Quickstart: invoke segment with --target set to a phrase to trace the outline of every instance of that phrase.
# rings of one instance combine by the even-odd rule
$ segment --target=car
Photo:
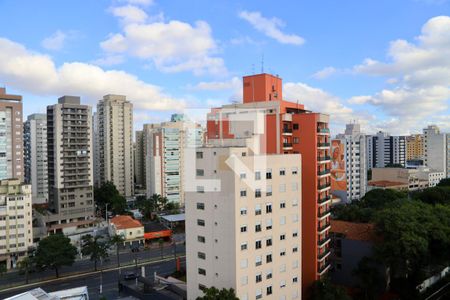
[[[124,275],[124,279],[127,280],[132,280],[137,278],[138,276],[135,272],[129,271],[127,272],[125,272]]]

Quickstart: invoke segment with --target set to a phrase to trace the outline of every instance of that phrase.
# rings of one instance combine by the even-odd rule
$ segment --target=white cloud
[[[135,18],[128,16],[116,14],[122,21],[124,25],[121,32],[113,34],[106,40],[101,43],[102,49],[109,54],[119,54],[128,55],[152,62],[158,70],[170,73],[176,72],[191,71],[195,74],[201,74],[205,73],[220,74],[226,73],[226,69],[222,58],[215,56],[218,51],[218,47],[212,35],[210,26],[205,21],[197,21],[192,25],[188,23],[176,20],[165,22],[162,14],[152,17],[145,18],[146,22],[142,16]]]
[[[61,50],[64,46],[64,44],[66,40],[67,36],[64,32],[58,30],[50,36],[44,39],[41,43],[42,47],[49,50],[56,50],[54,51]]]
[[[225,81],[201,82],[191,88],[194,90],[205,90],[210,91],[229,90],[237,90],[237,89],[241,90],[242,88],[242,81],[239,77],[234,77],[229,80]]]
[[[147,20],[148,16],[146,12],[139,8],[135,6],[129,5],[126,6],[114,7],[111,8],[111,13],[115,16],[121,18],[121,19],[124,24],[135,23],[143,23]]]
[[[338,71],[333,67],[325,67],[325,68],[319,71],[318,71],[312,75],[313,78],[321,80],[322,79],[328,78],[330,76],[336,73]]]
[[[124,57],[120,55],[109,55],[104,57],[103,57],[96,60],[92,61],[93,64],[101,66],[110,66],[122,64],[124,61]]]
[[[378,107],[395,121],[398,127],[394,129],[403,132],[410,130],[417,131],[427,122],[434,122],[438,115],[448,110],[450,106],[450,16],[439,16],[430,19],[423,26],[420,35],[416,38],[414,43],[403,40],[396,40],[390,43],[388,53],[389,61],[382,62],[367,58],[361,65],[354,66],[354,72],[365,74],[387,77],[388,83],[395,86],[380,91],[371,96],[353,97],[350,102],[357,104],[368,103]]]
[[[286,25],[283,21],[277,18],[271,18],[269,19],[262,16],[260,12],[241,11],[239,14],[239,17],[247,21],[257,30],[281,43],[286,44],[301,45],[305,42],[303,38],[297,35],[293,34],[285,34],[281,29]]]
[[[148,6],[154,4],[154,1],[152,0],[123,0],[123,2],[126,2],[130,4],[135,5]]]
[[[154,110],[166,110],[181,109],[186,106],[184,99],[176,99],[166,94],[160,87],[141,81],[135,76],[123,71],[113,70],[106,71],[99,67],[91,64],[77,62],[65,63],[60,66],[56,66],[53,60],[48,56],[30,51],[20,44],[14,42],[4,38],[0,38],[0,76],[5,84],[24,92],[42,96],[57,96],[67,94],[79,95],[86,98],[82,100],[93,105],[105,94],[124,94],[131,100],[137,109]]]

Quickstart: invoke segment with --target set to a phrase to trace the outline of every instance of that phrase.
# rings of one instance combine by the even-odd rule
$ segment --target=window
[[[197,209],[202,210],[206,209],[205,208],[205,207],[204,203],[197,203]]]
[[[241,189],[240,194],[241,197],[246,197],[247,196],[246,189]]]
[[[267,169],[266,174],[266,179],[272,179],[272,170],[271,169]]]
[[[286,207],[286,203],[283,201],[284,202],[280,202],[280,208],[282,209]]]
[[[292,269],[293,267],[293,269],[297,269],[299,265],[299,264],[298,260],[294,260],[296,261],[293,261]]]
[[[297,252],[298,252],[298,246],[294,246],[292,250],[294,253]]]
[[[266,203],[266,213],[272,213],[272,204],[270,203]]]
[[[272,270],[268,270],[266,273],[266,279],[271,279],[272,277]]]
[[[285,234],[281,234],[283,235],[280,235],[280,240],[285,240]]]
[[[255,180],[260,180],[261,178],[261,172],[260,171],[256,171],[255,174]]]
[[[286,185],[284,184],[280,184],[279,187],[279,192],[283,193],[286,192]]]
[[[198,236],[198,242],[205,243],[205,237],[201,236]]]
[[[272,238],[267,238],[266,241],[266,246],[272,246]]]
[[[206,258],[206,254],[202,252],[198,252],[198,258],[201,259],[205,260]]]
[[[246,259],[242,259],[240,263],[241,269],[243,269],[247,268],[248,264],[248,260]]]
[[[256,204],[255,209],[255,215],[261,215],[261,206],[260,204]]]
[[[203,157],[203,152],[196,152],[196,158],[198,159],[202,159]]]
[[[204,176],[204,170],[202,169],[196,169],[196,175],[199,176]]]
[[[272,196],[272,186],[267,186],[266,189],[266,196]]]
[[[298,130],[299,128],[299,124],[297,123],[293,123],[293,130]]]
[[[199,290],[204,291],[206,288],[206,286],[201,284],[198,285]]]
[[[247,276],[243,276],[242,278],[241,276],[241,285],[244,286],[248,284],[248,277]]]
[[[198,274],[202,275],[206,275],[206,270],[202,269],[203,268],[198,268]]]
[[[293,214],[292,217],[292,221],[293,223],[297,223],[299,218],[298,219],[298,214]]]
[[[255,232],[261,232],[262,228],[260,223],[259,223],[255,225]]]
[[[285,256],[286,254],[286,250],[284,249],[283,248],[280,252],[280,256]]]
[[[244,207],[240,209],[240,214],[243,215],[247,215],[247,208]]]
[[[256,283],[258,283],[262,281],[262,274],[260,273],[256,275]]]
[[[255,243],[255,248],[257,249],[261,249],[262,248],[262,244],[261,240],[257,240]]]
[[[240,173],[240,179],[245,179],[246,177],[246,173]]]
[[[282,288],[286,287],[286,283],[285,280],[282,280],[280,283],[280,288]]]
[[[280,225],[285,225],[286,223],[286,218],[287,217],[283,216],[281,217],[280,218]]]
[[[247,232],[247,226],[245,225],[243,226],[241,226],[240,229],[241,233]]]
[[[268,286],[266,289],[266,295],[271,295],[272,293],[272,286]]]
[[[197,193],[204,193],[204,186],[198,186],[196,187]]]
[[[293,167],[292,170],[292,175],[297,175],[298,173],[298,168],[297,167]]]
[[[294,198],[292,201],[292,206],[294,207],[298,206],[298,199]]]
[[[272,261],[272,254],[267,254],[266,257],[266,263],[271,263]]]
[[[293,283],[297,283],[298,281],[298,277],[293,277]]]
[[[279,173],[280,176],[285,176],[285,168],[280,168]]]
[[[297,182],[293,182],[291,185],[291,190],[294,191],[298,191],[298,183]]]
[[[201,226],[205,226],[205,221],[200,219],[197,219],[197,225]]]
[[[261,196],[261,189],[255,189],[255,198],[260,198]]]
[[[294,137],[293,140],[293,144],[298,144],[299,142],[299,138],[298,137]]]
[[[257,289],[256,292],[256,298],[257,300],[262,298],[262,290],[261,289]]]
[[[286,271],[286,265],[284,264],[283,263],[280,267],[280,273],[282,273]]]
[[[272,219],[268,219],[267,221],[266,219],[266,230],[271,230],[272,228]]]
[[[241,251],[247,250],[248,249],[247,242],[243,243],[241,243]]]
[[[262,260],[261,256],[256,256],[255,260],[255,264],[256,266],[260,266],[262,264]]]

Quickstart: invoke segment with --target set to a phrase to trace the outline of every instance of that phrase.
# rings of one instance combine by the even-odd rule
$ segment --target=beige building
[[[424,139],[423,135],[419,134],[417,134],[406,137],[406,155],[407,161],[409,160],[422,159],[424,158]]]
[[[32,225],[32,196],[31,185],[21,183],[20,179],[5,179],[0,181],[0,264],[5,264],[7,269],[18,267],[17,263],[27,255],[28,249],[33,244]]]
[[[229,146],[225,145],[200,148],[196,149],[195,172],[197,176],[190,181],[196,187],[186,192],[186,231],[188,294],[188,300],[195,299],[203,294],[204,287],[233,288],[240,300],[255,299],[301,299],[301,239],[300,191],[301,187],[300,154],[254,155],[250,148],[241,146],[232,146],[236,140],[228,140]]]
[[[95,166],[98,171],[99,177],[95,181],[96,187],[108,181],[113,182],[120,194],[126,197],[131,197],[134,193],[134,171],[133,148],[133,107],[132,103],[126,100],[126,96],[118,95],[107,95],[97,104],[95,144],[98,152]]]
[[[372,169],[372,179],[369,183],[369,189],[378,188],[388,188],[411,191],[423,189],[429,187],[433,187],[437,185],[441,179],[445,178],[445,172],[437,171],[431,169],[427,167],[419,167],[416,169],[392,168],[376,168]]]
[[[124,244],[134,244],[132,243],[143,244],[144,242],[144,226],[139,221],[134,219],[130,216],[126,215],[119,215],[112,218],[109,223],[109,234],[111,237],[115,235],[120,235],[124,237]]]
[[[70,96],[64,96],[58,99],[58,104],[47,106],[47,126],[48,138],[47,142],[48,160],[49,206],[53,214],[46,216],[46,224],[52,232],[52,226],[63,224],[67,227],[71,223],[81,222],[85,223],[94,216],[93,185],[92,111],[90,106],[80,104],[80,97]]]
[[[0,88],[0,179],[17,178],[23,181],[24,176],[23,153],[23,142],[22,103],[22,96],[6,94],[6,88]]]

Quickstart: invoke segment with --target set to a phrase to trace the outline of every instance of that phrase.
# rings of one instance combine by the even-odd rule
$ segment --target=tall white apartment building
[[[344,150],[345,169],[346,181],[346,194],[344,194],[339,191],[333,191],[333,193],[338,193],[338,196],[345,202],[350,202],[355,200],[359,200],[364,196],[367,191],[367,181],[366,138],[365,134],[361,133],[360,124],[352,123],[354,124],[347,124],[346,127],[345,134],[341,134],[336,137],[343,146]]]
[[[131,197],[134,193],[134,170],[133,147],[133,107],[132,103],[126,100],[126,96],[118,95],[106,95],[98,102],[96,116],[96,125],[95,142],[98,153],[95,163],[99,178],[96,178],[96,187],[108,181],[113,182],[120,194],[126,197]]]
[[[144,138],[144,131],[140,130],[142,131],[137,131],[136,130],[135,135],[134,168],[135,184],[141,188],[145,188],[146,184],[145,173],[145,156],[144,145],[145,147]]]
[[[42,204],[48,202],[48,174],[47,151],[47,118],[46,114],[33,114],[29,116],[24,124],[24,148],[25,182],[31,184],[32,190],[32,199],[33,204]]]
[[[424,139],[424,164],[430,168],[437,171],[443,172],[447,172],[447,145],[446,134],[440,132],[439,128],[435,125],[431,125],[423,129]]]
[[[198,147],[203,144],[203,130],[200,125],[186,120],[182,115],[173,114],[171,121],[158,124],[150,124],[144,125],[144,132],[145,144],[144,149],[145,153],[146,179],[146,193],[148,197],[154,194],[159,194],[166,197],[169,201],[178,203],[184,205],[184,160],[186,149]]]
[[[22,96],[6,94],[6,88],[0,88],[0,179],[18,178],[22,181],[24,177],[23,158],[23,138],[22,103]]]
[[[19,179],[5,179],[0,181],[0,264],[4,264],[7,269],[16,268],[18,262],[27,256],[28,248],[33,244],[32,221],[32,198],[31,185],[21,183]]]
[[[80,97],[70,96],[63,96],[58,99],[58,103],[47,107],[47,126],[48,138],[47,143],[48,163],[49,207],[53,214],[46,216],[46,222],[50,229],[55,225],[73,223],[92,219],[94,212],[93,189],[93,160],[92,129],[92,107],[80,104]],[[56,226],[54,231],[59,230],[61,226]]]
[[[447,133],[446,136],[446,145],[447,153],[446,151],[447,159],[447,168],[446,177],[449,178],[450,178],[450,133]]]
[[[387,133],[379,131],[376,135],[370,135],[366,136],[366,155],[367,167],[368,169],[377,168],[382,168],[387,166],[385,165],[399,165],[406,166],[406,136],[391,136]]]
[[[240,300],[256,299],[301,299],[301,262],[302,254],[301,208],[301,154],[286,154],[256,155],[246,146],[232,146],[235,140],[228,140],[226,145],[222,139],[220,146],[210,146],[197,149],[195,163],[195,190],[186,192],[186,234],[188,290],[188,299],[192,300],[203,294],[202,290],[207,287],[226,288],[233,288]]]

